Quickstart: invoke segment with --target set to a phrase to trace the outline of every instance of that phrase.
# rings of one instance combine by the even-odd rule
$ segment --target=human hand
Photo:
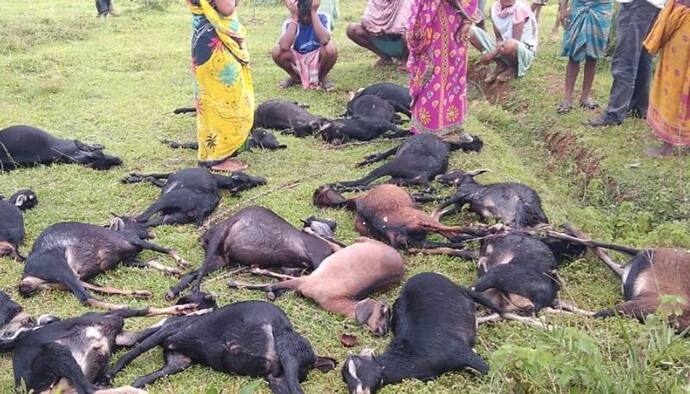
[[[320,0],[312,0],[312,4],[311,9],[314,13],[315,12],[319,9],[320,5]]]
[[[464,41],[468,41],[470,38],[472,23],[471,21],[467,20],[465,20],[461,28],[460,35],[460,40]]]
[[[297,0],[284,0],[284,2],[287,8],[290,12],[292,17],[297,17],[298,13],[298,11]]]

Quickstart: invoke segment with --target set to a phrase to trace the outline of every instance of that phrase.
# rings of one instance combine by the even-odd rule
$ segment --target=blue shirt
[[[318,39],[315,33],[312,25],[304,25],[298,22],[297,29],[297,33],[293,47],[294,50],[301,54],[305,54],[321,48],[321,44]],[[327,31],[331,32],[331,20],[328,14],[320,12],[317,13],[322,25]],[[289,20],[283,23],[283,35],[285,32],[290,22]]]

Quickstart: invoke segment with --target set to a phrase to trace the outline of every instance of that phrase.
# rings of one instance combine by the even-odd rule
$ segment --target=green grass
[[[0,128],[14,124],[32,124],[62,136],[102,143],[125,160],[124,166],[108,172],[97,172],[77,166],[55,166],[22,170],[0,175],[0,192],[7,194],[21,187],[30,187],[38,193],[40,206],[26,214],[27,237],[24,254],[43,229],[56,222],[71,220],[105,225],[111,212],[132,214],[142,211],[157,195],[157,189],[144,185],[121,185],[118,180],[131,171],[171,171],[196,164],[194,152],[170,150],[157,142],[161,139],[193,140],[195,135],[194,118],[170,115],[173,108],[192,103],[192,81],[189,69],[190,18],[182,1],[173,1],[167,11],[141,10],[139,1],[115,1],[123,17],[97,21],[92,2],[46,0],[38,2],[0,2]],[[586,129],[580,123],[592,116],[580,109],[559,118],[554,112],[562,94],[564,60],[559,57],[559,43],[542,41],[540,53],[527,78],[514,82],[508,98],[497,106],[480,99],[473,100],[466,129],[484,138],[485,150],[479,155],[454,154],[451,167],[469,169],[487,166],[495,171],[482,177],[483,181],[513,180],[528,183],[541,193],[547,213],[555,224],[569,220],[597,238],[636,245],[690,247],[690,177],[688,156],[661,160],[646,159],[640,151],[654,140],[643,121],[626,121],[622,126],[599,130]],[[356,238],[350,212],[316,210],[310,203],[311,192],[320,184],[359,176],[365,171],[354,169],[352,164],[364,155],[391,146],[387,143],[343,149],[327,149],[320,141],[279,136],[290,148],[279,152],[243,154],[241,158],[251,163],[250,173],[267,177],[270,184],[235,197],[225,196],[210,221],[219,221],[249,203],[265,205],[295,224],[311,213],[336,218],[340,224],[338,236],[347,242]],[[269,51],[277,40],[284,11],[281,7],[241,7],[240,14],[248,28],[257,101],[279,97],[310,104],[312,112],[330,117],[341,113],[350,91],[381,80],[406,82],[395,70],[372,70],[373,57],[348,41],[343,33],[346,23],[358,20],[365,0],[354,0],[341,4],[344,17],[337,24],[334,38],[341,55],[332,75],[339,89],[331,94],[294,89],[284,92],[274,88],[283,75],[270,60]],[[493,365],[506,364],[505,352],[537,349],[539,360],[548,360],[547,353],[569,351],[559,341],[596,345],[598,352],[587,348],[573,360],[588,361],[587,353],[611,370],[630,370],[631,353],[646,352],[655,337],[628,320],[593,321],[582,318],[552,318],[554,324],[575,328],[558,333],[557,339],[510,322],[480,329],[477,351]],[[338,335],[346,330],[360,337],[355,352],[366,346],[382,352],[388,340],[375,338],[342,317],[323,312],[311,302],[289,294],[276,302],[291,318],[297,329],[309,338],[317,352],[343,361],[348,351],[339,344]],[[586,391],[595,389],[585,381],[558,389],[528,381],[527,386],[512,385],[505,368],[501,373],[479,378],[463,373],[446,374],[432,383],[408,382],[386,388],[383,393],[437,393],[517,391]],[[561,297],[591,310],[606,308],[621,299],[619,283],[590,256],[561,270],[567,284]],[[154,393],[238,392],[245,387],[267,393],[267,385],[259,380],[226,375],[196,366],[183,373],[159,381],[148,389]],[[14,296],[32,314],[55,313],[66,318],[87,312],[69,293],[48,291],[24,300],[15,291],[23,266],[11,260],[0,261],[0,287]],[[666,364],[653,363],[637,375],[652,382],[646,386],[610,385],[612,391],[681,391],[690,357],[686,340]],[[603,171],[593,176],[583,175],[569,158],[559,159],[545,151],[545,132],[570,132],[577,137],[577,145],[595,150]],[[155,296],[146,303],[165,306],[163,294],[176,280],[152,271],[122,268],[99,277],[97,283],[118,287],[151,290]],[[426,271],[439,271],[461,284],[471,284],[477,274],[470,263],[442,257],[407,256],[409,276]],[[192,226],[156,228],[157,242],[176,248],[187,260],[199,265],[204,255],[198,240],[200,232]],[[153,350],[136,361],[115,380],[119,386],[158,368],[162,361],[160,350]],[[338,370],[325,374],[313,372],[303,386],[308,393],[345,391]],[[262,297],[258,293],[228,290],[220,273],[212,275],[204,286],[224,303]],[[605,102],[610,84],[609,60],[601,62],[595,90],[599,102]],[[0,356],[0,392],[10,392],[13,385],[10,356]],[[555,16],[555,4],[545,7],[541,35],[544,40]],[[128,328],[142,328],[155,320],[145,319],[128,322]],[[377,296],[392,303],[399,292],[398,288]],[[146,252],[143,258],[154,258],[173,264],[164,258]],[[108,302],[125,302],[121,297],[108,297]],[[555,367],[550,373],[571,373]],[[143,306],[144,302],[131,300],[130,305]],[[525,364],[509,363],[516,370]],[[608,379],[624,379],[624,373]],[[628,335],[642,338],[631,342]]]

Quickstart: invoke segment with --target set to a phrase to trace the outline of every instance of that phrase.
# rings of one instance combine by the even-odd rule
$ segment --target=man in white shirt
[[[639,118],[645,118],[649,100],[649,89],[652,73],[652,58],[642,45],[645,38],[653,25],[660,10],[665,5],[665,0],[618,0],[621,6],[617,21],[617,43],[611,66],[613,80],[608,105],[605,112],[600,116],[588,122],[591,127],[601,127],[621,124],[628,115]]]

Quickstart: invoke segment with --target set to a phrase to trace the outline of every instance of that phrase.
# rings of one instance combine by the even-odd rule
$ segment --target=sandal
[[[591,111],[597,109],[600,105],[591,98],[586,98],[580,102],[580,107]]]
[[[288,77],[282,81],[278,83],[278,88],[282,89],[286,89],[296,85],[300,82],[291,77]]]
[[[557,113],[560,114],[566,114],[570,112],[573,108],[572,104],[569,102],[564,101],[560,103],[557,109]]]

